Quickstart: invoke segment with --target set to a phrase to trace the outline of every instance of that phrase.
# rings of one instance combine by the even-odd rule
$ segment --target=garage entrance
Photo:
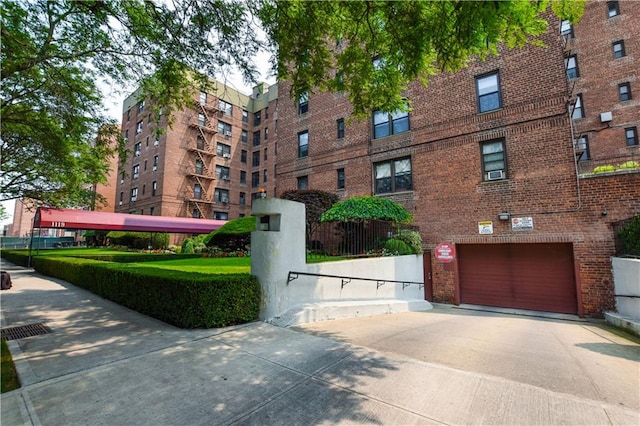
[[[572,244],[507,244],[457,245],[458,254],[461,303],[572,314],[577,314],[577,303]]]

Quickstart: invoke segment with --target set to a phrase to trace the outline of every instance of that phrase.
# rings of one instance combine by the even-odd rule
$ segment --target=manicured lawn
[[[203,273],[208,274],[223,274],[250,273],[251,265],[251,261],[250,257],[234,257],[232,258],[199,258],[187,259],[169,260],[153,262],[143,262],[126,264],[132,267],[143,268],[149,267],[161,269],[174,270]]]
[[[1,360],[0,364],[1,374],[0,381],[1,379],[1,393],[3,393],[16,389],[20,387],[18,376],[10,353],[6,341],[1,340]]]
[[[73,256],[80,255],[110,255],[114,254],[123,255],[139,255],[142,253],[136,252],[130,252],[113,250],[109,248],[64,248],[62,249],[48,249],[39,251],[38,255],[43,256],[56,255],[54,256],[67,255]],[[31,252],[35,255],[36,249]],[[148,255],[153,255],[153,252]]]

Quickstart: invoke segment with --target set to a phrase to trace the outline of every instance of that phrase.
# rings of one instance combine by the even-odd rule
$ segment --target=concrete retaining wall
[[[640,335],[640,259],[615,258],[615,256],[612,260],[612,264],[617,313],[606,313],[605,316],[607,321],[615,325],[628,329],[637,335]]]

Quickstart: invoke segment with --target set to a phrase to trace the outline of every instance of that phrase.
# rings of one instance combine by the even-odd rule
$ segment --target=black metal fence
[[[412,231],[419,232],[419,227],[392,222],[376,220],[368,221],[320,223],[307,228],[307,256],[329,256],[352,257],[377,256],[383,255],[386,242],[403,231]]]

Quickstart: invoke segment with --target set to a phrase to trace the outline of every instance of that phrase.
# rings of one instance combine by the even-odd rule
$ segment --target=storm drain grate
[[[21,326],[1,328],[1,339],[6,340],[14,340],[40,335],[47,334],[53,331],[43,323],[37,323]]]

